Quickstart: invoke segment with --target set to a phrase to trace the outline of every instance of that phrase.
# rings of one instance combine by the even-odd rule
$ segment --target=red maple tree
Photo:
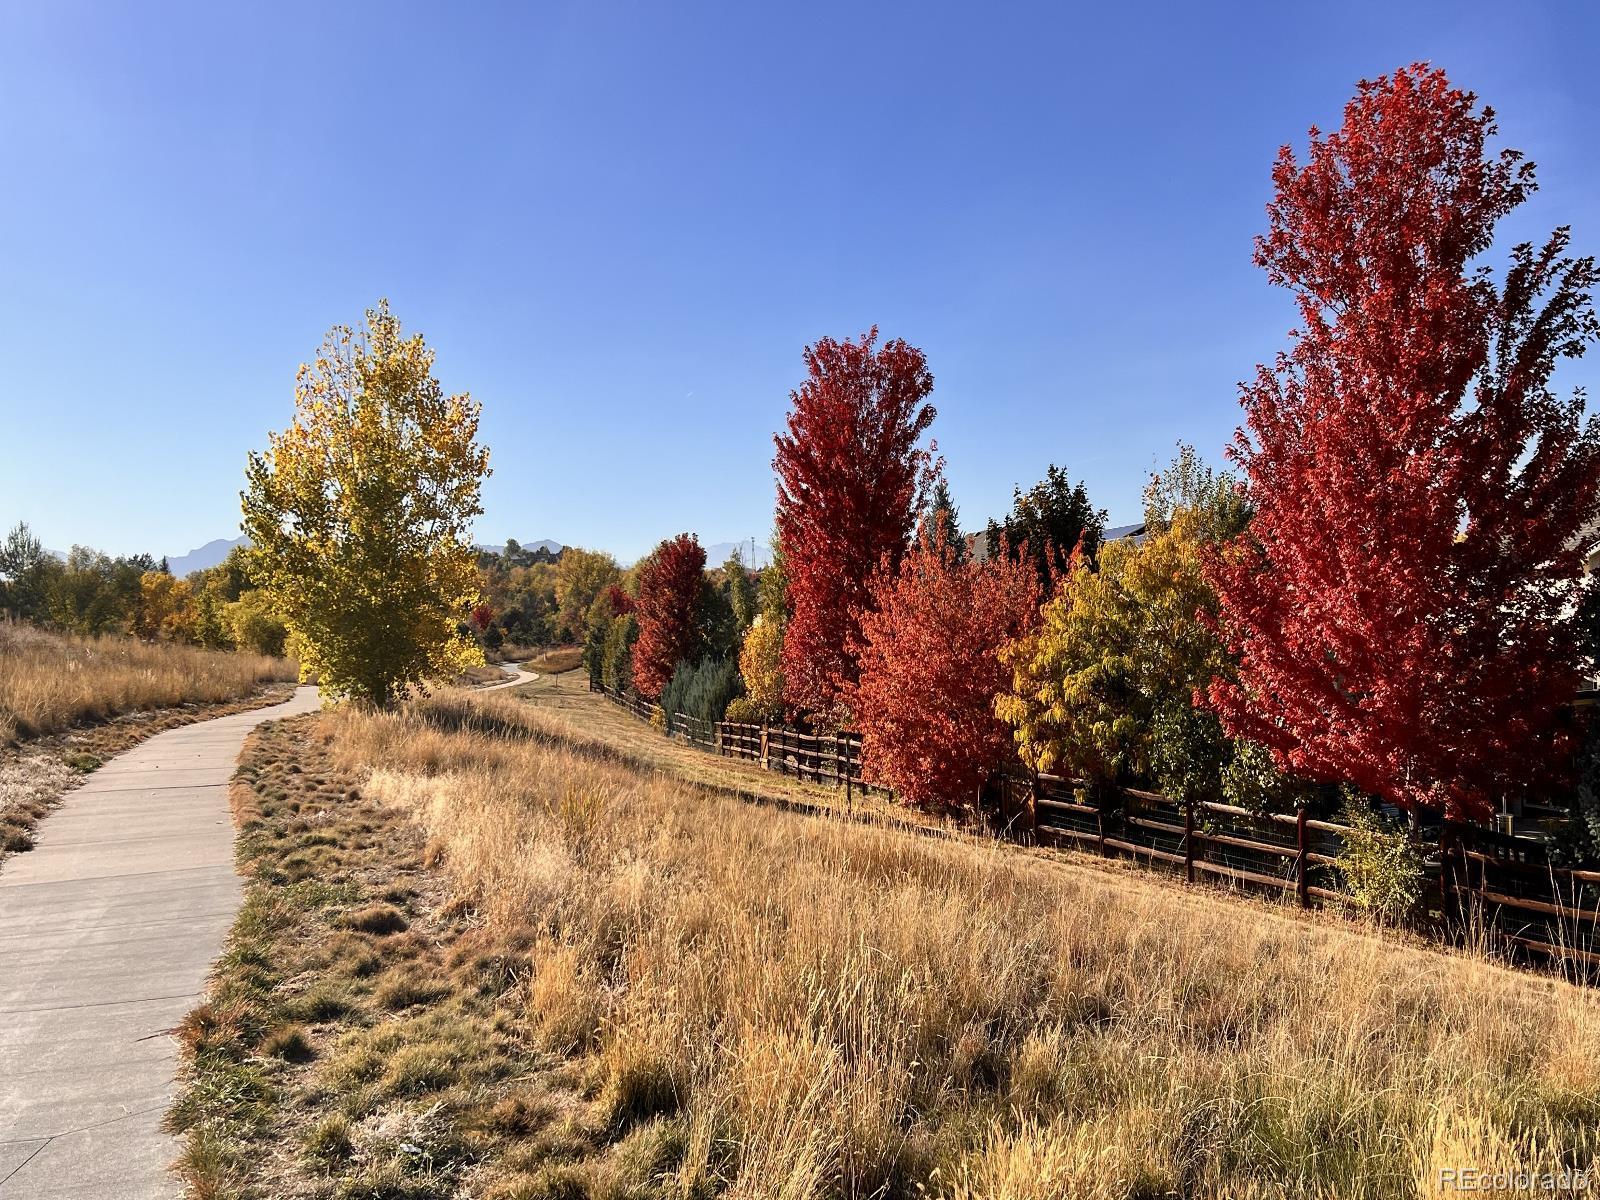
[[[925,808],[955,807],[975,802],[977,789],[1009,752],[1012,732],[994,713],[994,697],[1010,685],[1010,673],[997,656],[1003,643],[1029,630],[1038,618],[1042,592],[1033,562],[1024,554],[1016,562],[1003,554],[986,562],[959,561],[940,532],[926,526],[896,574],[887,560],[869,582],[872,604],[860,619],[859,681],[847,694],[862,740],[863,766],[870,781],[893,787],[904,801]]]
[[[651,700],[658,699],[679,663],[693,657],[697,650],[699,609],[706,556],[695,535],[684,533],[660,543],[640,571],[638,597],[633,606],[640,631],[633,649],[632,681],[639,695]]]
[[[1580,587],[1580,535],[1597,519],[1600,435],[1583,414],[1582,394],[1562,400],[1549,387],[1553,369],[1599,333],[1588,292],[1597,278],[1593,259],[1567,257],[1568,231],[1559,229],[1539,249],[1519,245],[1499,286],[1473,261],[1491,246],[1495,225],[1535,188],[1532,166],[1515,151],[1485,152],[1494,114],[1423,63],[1359,85],[1337,133],[1313,131],[1305,164],[1285,146],[1273,171],[1276,193],[1254,255],[1274,283],[1294,291],[1302,322],[1292,349],[1241,389],[1246,419],[1231,453],[1244,468],[1255,518],[1247,534],[1210,565],[1227,641],[1240,658],[1237,679],[1213,681],[1208,698],[1229,732],[1266,745],[1282,769],[1313,780],[1346,782],[1406,807],[1476,817],[1554,764],[1555,710],[1574,695],[1579,665],[1568,621]]]
[[[782,653],[786,703],[794,710],[838,721],[840,692],[856,680],[857,670],[852,648],[859,633],[859,615],[869,604],[868,580],[883,561],[897,569],[913,530],[919,485],[930,456],[918,443],[936,415],[926,400],[933,383],[923,352],[898,339],[878,346],[876,327],[855,341],[824,338],[803,351],[809,378],[792,393],[786,433],[776,435],[777,525],[790,609]]]

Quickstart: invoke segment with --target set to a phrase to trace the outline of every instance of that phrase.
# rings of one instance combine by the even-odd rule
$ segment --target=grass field
[[[582,650],[580,646],[550,648],[525,661],[523,665],[527,670],[543,674],[558,674],[575,671],[582,665]]]
[[[732,794],[763,798],[811,812],[845,811],[847,801],[842,791],[762,768],[752,761],[718,755],[706,748],[666,736],[602,694],[590,691],[584,672],[542,676],[507,692],[528,707],[519,718],[526,729],[570,746],[617,758],[643,772],[658,772],[680,780]],[[853,815],[901,826],[953,828],[947,821],[891,802],[880,792],[855,789],[848,807]]]
[[[1044,860],[1003,847],[753,807],[551,736],[542,717],[514,698],[454,693],[386,716],[341,712],[264,735],[247,767],[246,848],[256,877],[210,1006],[189,1023],[195,1071],[174,1115],[191,1139],[186,1166],[199,1194],[350,1197],[939,1196],[955,1198],[1412,1196],[1440,1194],[1441,1168],[1557,1170],[1594,1163],[1600,1126],[1600,1008],[1590,992],[1474,959],[1398,944],[1330,918],[1188,893],[1154,879]]]
[[[165,644],[153,644],[114,635],[91,639],[56,634],[23,624],[0,621],[0,746],[124,714],[191,703],[208,703],[240,699],[270,682],[295,680],[298,666],[289,660]]]

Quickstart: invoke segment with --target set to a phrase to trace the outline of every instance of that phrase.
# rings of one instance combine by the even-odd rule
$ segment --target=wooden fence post
[[[1307,812],[1303,802],[1297,805],[1296,822],[1297,851],[1296,856],[1296,890],[1298,902],[1302,908],[1309,908],[1308,847]]]
[[[838,744],[836,739],[836,768],[843,777],[847,812],[851,812],[853,807],[852,790],[852,778],[850,741],[845,742],[846,749],[842,759],[838,753]]]
[[[1193,796],[1186,798],[1184,805],[1184,855],[1186,879],[1189,884],[1195,883],[1194,848],[1194,805]]]
[[[1451,824],[1448,820],[1441,825],[1440,840],[1440,911],[1441,921],[1448,930],[1452,923],[1451,916],[1451,899],[1454,865],[1452,860],[1453,844]]]
[[[765,770],[769,770],[769,731],[767,723],[764,719],[761,728],[759,752],[760,765]]]

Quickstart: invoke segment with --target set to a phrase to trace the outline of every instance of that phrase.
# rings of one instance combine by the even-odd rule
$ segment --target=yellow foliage
[[[621,572],[615,560],[610,554],[573,547],[564,550],[555,568],[554,593],[557,606],[559,627],[576,639],[586,632],[587,616],[597,597],[611,585],[620,581]]]
[[[763,717],[775,717],[782,708],[783,682],[781,659],[783,636],[782,623],[768,614],[759,614],[746,633],[739,657],[740,673],[744,680],[747,699]]]
[[[405,336],[384,302],[368,312],[362,332],[341,325],[331,330],[315,362],[299,370],[294,423],[271,438],[268,451],[250,456],[243,524],[253,543],[248,559],[250,571],[286,623],[306,669],[317,673],[323,693],[387,705],[410,685],[454,677],[483,660],[477,643],[458,629],[478,597],[476,555],[468,540],[472,519],[481,513],[480,488],[489,471],[487,450],[475,443],[481,407],[466,395],[446,396],[432,373],[434,355],[420,335]]]
[[[285,624],[272,608],[270,600],[261,589],[250,589],[242,592],[237,600],[226,604],[223,610],[223,621],[230,639],[238,649],[276,657],[284,654],[287,635]]]
[[[149,640],[196,642],[196,612],[190,584],[164,571],[148,571],[141,575],[139,583],[139,604],[133,620],[134,634]]]
[[[1101,549],[1096,570],[1078,562],[1042,611],[1039,629],[1002,649],[1002,661],[1013,670],[1013,691],[996,698],[996,714],[1013,726],[1020,757],[1036,770],[1110,779],[1124,773],[1151,775],[1153,740],[1164,716],[1181,716],[1189,711],[1191,696],[1227,665],[1223,647],[1199,615],[1216,613],[1215,597],[1202,575],[1200,551],[1208,535],[1202,514],[1180,509],[1169,526],[1138,546],[1129,541],[1110,542]]]

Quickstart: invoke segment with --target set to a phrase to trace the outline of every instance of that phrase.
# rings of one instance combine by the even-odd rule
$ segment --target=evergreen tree
[[[1003,523],[990,522],[987,529],[987,552],[991,559],[1004,552],[1013,562],[1025,554],[1033,562],[1041,589],[1048,595],[1054,580],[1067,574],[1074,551],[1080,548],[1086,557],[1092,559],[1099,547],[1105,525],[1105,511],[1093,508],[1083,482],[1072,483],[1064,470],[1052,464],[1048,467],[1045,478],[1025,493],[1015,488],[1013,509]]]

